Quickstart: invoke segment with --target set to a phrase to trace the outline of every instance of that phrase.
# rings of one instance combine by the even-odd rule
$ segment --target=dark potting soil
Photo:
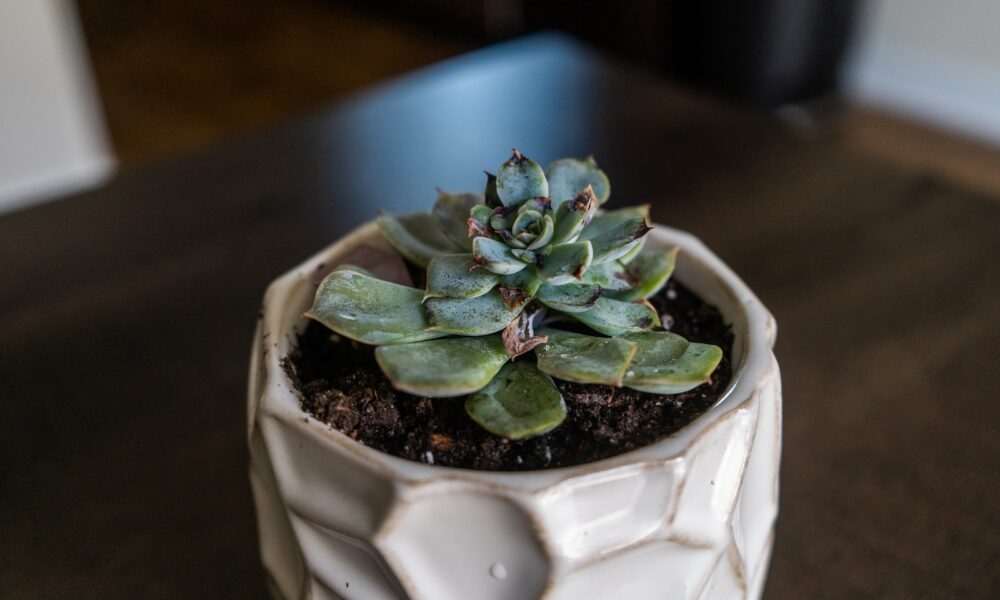
[[[693,341],[717,344],[725,354],[711,381],[683,394],[663,395],[645,393],[626,388],[556,381],[569,410],[565,421],[550,433],[517,442],[494,436],[475,424],[464,411],[465,398],[422,398],[395,390],[381,372],[374,359],[374,348],[336,335],[318,323],[311,322],[298,339],[297,347],[283,363],[297,389],[303,411],[371,447],[412,461],[483,470],[519,471],[576,465],[614,456],[652,443],[681,429],[716,403],[732,377],[731,357],[733,334],[716,307],[707,304],[680,283],[672,281],[651,301],[663,318],[665,327]]]

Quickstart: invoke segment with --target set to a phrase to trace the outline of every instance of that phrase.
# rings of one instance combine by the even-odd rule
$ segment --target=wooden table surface
[[[795,138],[772,122],[713,103],[602,59],[560,37],[539,37],[469,55],[372,90],[311,118],[161,163],[127,169],[102,189],[0,218],[0,598],[247,598],[264,596],[246,471],[244,377],[259,299],[268,281],[382,209],[399,212],[429,206],[436,184],[450,190],[479,189],[482,169],[496,166],[514,144],[539,160],[595,152],[614,182],[613,204],[653,203],[655,220],[689,230],[702,238],[745,279],[777,317],[785,396],[784,454],[776,544],[766,598],[997,598],[1000,584],[1000,202],[849,151],[834,134],[812,139]]]

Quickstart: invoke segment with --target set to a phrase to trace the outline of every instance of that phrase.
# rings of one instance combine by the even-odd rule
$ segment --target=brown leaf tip
[[[488,263],[485,259],[479,256],[474,256],[471,262],[470,271],[473,271],[478,268],[483,266]]]
[[[589,213],[595,209],[598,202],[591,185],[589,185],[581,191],[571,202],[570,209],[579,212]]]
[[[507,164],[514,166],[520,165],[525,159],[524,155],[519,151],[515,148],[512,148],[512,156],[508,159]]]
[[[507,354],[514,360],[519,356],[530,351],[539,345],[546,343],[548,340],[548,336],[534,336],[530,334],[529,329],[530,321],[522,314],[505,327],[502,333],[502,339],[504,343]]]
[[[519,308],[527,302],[530,298],[528,294],[519,288],[509,288],[501,286],[499,288],[503,300],[508,309],[515,310]]]
[[[487,227],[472,217],[469,217],[467,221],[468,235],[469,238],[481,237],[489,237],[490,233]]]

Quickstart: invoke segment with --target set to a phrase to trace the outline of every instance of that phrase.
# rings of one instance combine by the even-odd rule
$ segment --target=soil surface
[[[550,433],[517,442],[492,435],[475,424],[464,411],[464,398],[422,398],[395,390],[377,367],[372,347],[340,337],[314,321],[298,338],[297,348],[283,363],[297,390],[304,411],[366,445],[409,460],[440,465],[485,470],[518,471],[577,465],[613,456],[650,444],[680,429],[716,403],[732,377],[731,355],[733,335],[716,308],[707,304],[681,284],[671,281],[651,302],[663,317],[664,327],[693,341],[717,344],[725,354],[711,381],[686,393],[671,395],[648,394],[626,388],[556,381],[569,410],[566,420]]]

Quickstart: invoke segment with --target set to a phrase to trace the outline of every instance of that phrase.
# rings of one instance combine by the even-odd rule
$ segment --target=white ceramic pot
[[[374,224],[368,223],[274,282],[268,289],[253,348],[249,392],[250,475],[257,511],[262,561],[276,598],[317,598],[458,600],[546,598],[550,600],[680,598],[759,598],[765,577],[777,508],[781,420],[780,377],[772,349],[776,330],[773,318],[743,282],[695,237],[660,225],[651,232],[648,244],[681,246],[675,277],[721,311],[735,332],[733,379],[722,401],[676,434],[636,451],[580,466],[516,473],[483,472],[420,464],[370,449],[303,412],[280,363],[306,322],[300,316],[310,305],[317,282],[336,265],[347,262],[367,267],[381,277],[403,280],[407,277]]]

